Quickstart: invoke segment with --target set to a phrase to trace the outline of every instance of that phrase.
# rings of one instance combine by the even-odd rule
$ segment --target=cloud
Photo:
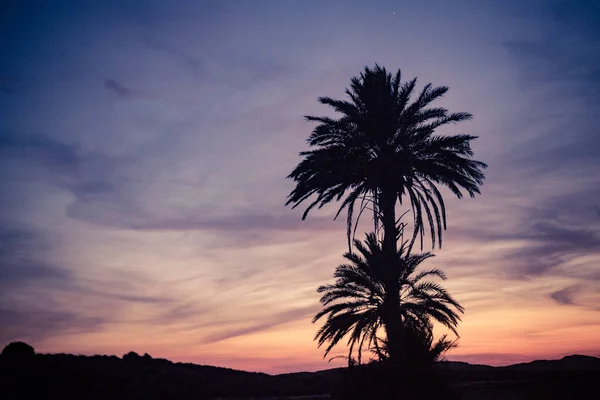
[[[88,222],[96,225],[130,230],[149,231],[191,231],[198,230],[257,235],[268,235],[275,232],[294,231],[316,231],[340,228],[340,224],[334,224],[331,216],[313,216],[302,222],[299,213],[284,209],[283,203],[278,211],[271,211],[269,205],[260,205],[256,207],[242,206],[228,210],[227,215],[217,207],[189,202],[178,209],[160,207],[161,203],[170,199],[169,193],[162,190],[150,199],[144,193],[157,188],[160,184],[147,181],[107,176],[103,177],[99,176],[99,180],[83,180],[65,187],[76,197],[66,208],[66,215],[75,220]],[[191,186],[191,194],[202,198],[202,186]],[[176,190],[181,188],[177,182],[166,181],[162,186],[169,186]]]
[[[258,318],[258,323],[256,320],[244,327],[240,328],[227,327],[220,332],[207,336],[203,340],[204,343],[212,343],[247,335],[261,332],[304,318],[312,318],[319,310],[321,306],[308,306],[279,312],[263,318]]]
[[[0,287],[11,286],[24,283],[33,280],[43,281],[47,283],[52,281],[57,282],[68,280],[70,276],[68,272],[49,264],[37,261],[25,260],[8,260],[4,259],[0,264],[0,274],[2,278],[0,283]]]
[[[0,229],[0,257],[4,259],[16,253],[26,254],[28,252],[20,250],[27,250],[32,247],[45,247],[42,246],[38,236],[31,232],[23,229],[5,229]]]
[[[203,328],[208,326],[222,323],[222,321],[212,322],[197,322],[197,319],[206,316],[210,311],[215,311],[215,307],[211,304],[204,302],[201,304],[189,301],[187,302],[181,300],[173,303],[157,311],[153,316],[143,321],[144,322],[156,326],[173,326],[177,324],[184,324],[184,329],[186,330],[194,328]]]
[[[277,213],[265,209],[253,210],[246,207],[231,212],[227,215],[220,215],[212,210],[210,206],[190,206],[178,211],[159,206],[164,199],[170,199],[170,193],[163,190],[149,199],[145,192],[166,185],[176,190],[185,187],[202,197],[203,184],[176,179],[169,179],[159,182],[151,177],[139,177],[129,172],[136,166],[130,162],[128,157],[114,156],[82,150],[80,146],[67,144],[44,135],[16,135],[2,134],[0,138],[0,153],[29,166],[41,166],[42,170],[31,172],[33,178],[53,182],[58,188],[67,189],[75,198],[67,207],[66,214],[76,220],[89,222],[95,225],[142,231],[175,231],[206,230],[224,232],[256,232],[331,229],[331,218],[314,216],[302,222],[297,212],[284,212],[283,206]],[[17,166],[5,169],[5,173],[19,174]],[[69,180],[54,178],[47,173],[54,173]]]
[[[547,84],[554,84],[566,81],[573,83],[600,79],[600,67],[594,63],[596,57],[600,55],[596,40],[600,37],[597,27],[599,21],[600,9],[596,2],[585,0],[576,0],[572,1],[563,1],[547,5],[545,15],[540,27],[545,33],[541,35],[534,35],[505,43],[508,49],[533,62],[528,64],[525,72],[531,73],[530,79],[535,83],[549,79],[554,79]],[[572,90],[583,89],[586,95],[600,94],[592,87],[584,87],[577,84]]]
[[[551,299],[562,305],[575,305],[573,297],[575,293],[580,289],[578,285],[567,287],[562,289],[551,293],[549,296]]]
[[[561,305],[582,307],[589,311],[600,311],[600,307],[597,305],[599,297],[597,293],[597,286],[592,279],[583,279],[578,283],[550,293],[548,297]],[[593,325],[598,323],[592,322]]]
[[[133,305],[142,306],[146,309],[146,314],[150,313],[168,315],[172,318],[178,313],[184,300],[179,299],[171,294],[162,294],[155,290],[148,290],[156,286],[156,282],[146,282],[142,274],[116,271],[109,274],[90,274],[75,273],[74,269],[59,265],[50,255],[57,249],[57,241],[38,231],[23,227],[19,228],[0,229],[0,325],[4,327],[0,332],[0,339],[7,340],[22,338],[40,340],[66,333],[82,333],[100,329],[100,325],[107,321],[117,322],[119,313]],[[159,318],[155,324],[162,324]]]
[[[105,79],[104,82],[104,86],[106,89],[115,93],[120,97],[123,98],[130,98],[132,95],[132,91],[113,79]]]
[[[332,217],[314,217],[307,221],[303,221],[295,215],[280,215],[276,216],[265,214],[255,215],[236,212],[235,215],[211,218],[209,211],[201,209],[186,215],[174,218],[166,216],[154,215],[146,212],[128,199],[119,200],[103,204],[94,204],[92,199],[86,203],[74,203],[69,206],[67,212],[69,217],[102,225],[142,231],[182,231],[201,230],[227,232],[238,232],[251,231],[264,233],[270,231],[320,230],[331,228]]]
[[[181,46],[173,45],[162,40],[157,37],[148,35],[146,39],[147,44],[153,48],[167,53],[168,54],[183,62],[194,70],[203,71],[203,64],[200,59],[200,58],[183,49]]]
[[[50,262],[43,260],[43,255],[49,248],[49,243],[33,232],[21,229],[0,229],[0,284],[3,294],[19,286],[31,284],[34,281],[62,286],[66,282],[71,281],[71,276],[68,271],[55,265]]]
[[[520,248],[515,250],[509,255],[509,259],[517,265],[512,271],[520,275],[537,276],[551,272],[553,268],[566,262],[569,258],[587,255],[600,255],[600,232],[596,230],[566,227],[546,222],[534,223],[527,231],[515,234],[515,239],[523,239],[526,243]]]
[[[460,239],[460,242],[467,242],[482,249],[484,254],[486,248],[491,250],[488,253],[491,259],[486,262],[492,262],[502,268],[501,271],[508,277],[521,279],[525,277],[533,278],[545,276],[559,276],[575,278],[597,279],[598,275],[591,266],[570,269],[563,266],[578,259],[591,258],[600,258],[600,224],[580,223],[570,215],[566,218],[555,216],[561,210],[555,209],[549,213],[540,213],[538,209],[532,210],[526,207],[510,210],[520,216],[514,228],[499,229],[492,224],[475,227],[455,227],[451,232],[454,240]],[[464,268],[472,271],[478,264],[483,270],[477,269],[477,273],[485,273],[485,263],[478,259],[473,262],[463,256],[457,259],[457,264],[463,264]],[[503,219],[502,213],[497,217]]]
[[[542,34],[516,39],[505,44],[505,48],[519,67],[517,76],[523,89],[531,93],[532,101],[525,110],[528,117],[525,125],[519,128],[525,130],[529,125],[536,134],[531,134],[508,154],[511,160],[536,171],[556,175],[558,171],[573,167],[572,174],[584,174],[583,165],[591,174],[600,172],[599,152],[600,146],[600,137],[597,133],[600,94],[600,63],[600,49],[597,45],[600,35],[594,27],[598,21],[598,5],[586,0],[578,0],[571,2],[560,2],[547,7],[544,22],[540,27]]]
[[[76,146],[52,139],[46,136],[38,134],[25,134],[9,133],[4,131],[0,131],[0,159],[12,158],[29,160],[30,163],[34,163],[66,173],[73,173],[80,162],[80,158],[78,150]]]
[[[82,315],[70,311],[62,310],[50,310],[46,309],[42,310],[31,309],[27,310],[13,309],[7,309],[3,307],[0,307],[0,341],[7,342],[18,340],[29,341],[34,342],[41,341],[47,338],[68,333],[83,333],[97,331],[102,329],[102,324],[107,321],[99,317]]]
[[[175,299],[164,296],[149,296],[132,294],[120,293],[117,292],[108,288],[104,288],[103,290],[92,289],[89,287],[81,287],[77,289],[87,296],[93,296],[102,297],[111,300],[115,300],[120,303],[124,302],[127,303],[139,303],[156,304],[169,305],[173,303]]]
[[[52,294],[77,290],[77,282],[71,271],[58,265],[48,257],[48,253],[54,248],[55,242],[34,230],[27,228],[12,227],[0,229],[0,341],[22,340],[33,341],[40,341],[53,336],[68,333],[83,333],[100,329],[104,319],[96,315],[87,315],[76,311],[76,307],[59,304]],[[88,293],[89,288],[83,288],[80,298]]]

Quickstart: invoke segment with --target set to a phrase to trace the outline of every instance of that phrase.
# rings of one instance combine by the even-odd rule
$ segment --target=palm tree
[[[352,78],[350,88],[345,91],[350,101],[321,97],[320,102],[331,107],[339,114],[340,118],[306,116],[307,120],[318,123],[307,142],[313,149],[299,153],[303,158],[289,176],[296,184],[286,203],[294,208],[312,198],[303,215],[303,220],[314,206],[320,208],[333,201],[342,201],[335,218],[347,208],[347,236],[350,249],[355,203],[361,201],[356,223],[367,206],[372,210],[376,233],[380,222],[383,228],[383,253],[386,265],[393,266],[397,253],[397,240],[404,228],[396,218],[396,205],[407,197],[413,213],[413,234],[407,250],[409,254],[418,237],[422,248],[426,217],[431,235],[432,247],[442,244],[442,230],[446,228],[446,215],[444,201],[438,186],[448,188],[460,199],[463,189],[473,198],[478,192],[484,178],[483,170],[487,165],[472,159],[473,154],[469,143],[477,137],[465,134],[451,135],[436,135],[435,130],[445,125],[471,119],[471,114],[464,112],[450,113],[446,108],[429,106],[448,91],[448,87],[434,87],[428,83],[415,97],[416,78],[403,83],[400,70],[393,76],[377,64],[373,69],[366,67],[359,77]],[[386,326],[390,359],[402,357],[402,328],[394,318],[399,312],[399,281],[389,273],[384,281],[390,297],[389,308],[385,310],[389,322]]]
[[[321,302],[324,307],[313,319],[313,323],[324,317],[326,321],[316,334],[319,347],[326,343],[325,357],[344,337],[348,337],[349,352],[347,360],[353,360],[353,352],[356,347],[357,362],[361,364],[363,348],[372,348],[380,358],[389,358],[389,340],[382,341],[377,335],[382,329],[387,332],[390,321],[386,312],[388,302],[399,299],[398,308],[399,312],[394,318],[401,322],[407,333],[405,337],[407,348],[416,349],[412,354],[422,354],[421,349],[426,348],[427,357],[419,359],[433,362],[451,347],[453,342],[447,340],[445,336],[437,343],[433,343],[432,319],[441,323],[455,333],[463,309],[442,286],[426,278],[434,277],[446,280],[445,274],[437,269],[426,270],[417,273],[417,268],[425,260],[434,256],[430,253],[411,255],[406,253],[406,242],[401,246],[396,255],[395,262],[392,269],[386,264],[381,243],[374,233],[368,233],[364,244],[356,239],[354,245],[358,253],[348,252],[343,256],[350,262],[337,267],[334,276],[337,280],[332,284],[320,286],[317,292],[322,293]],[[392,296],[385,282],[392,270],[398,282],[399,291],[398,296]],[[415,357],[409,357],[413,362]]]
[[[458,198],[462,197],[461,187],[473,198],[478,192],[485,175],[480,171],[488,166],[472,159],[470,142],[477,137],[469,135],[435,135],[435,130],[445,125],[472,119],[472,114],[464,112],[450,113],[445,108],[428,106],[447,92],[449,87],[433,87],[428,83],[411,103],[417,79],[402,83],[400,70],[393,76],[377,64],[373,69],[366,67],[359,77],[351,78],[351,89],[346,89],[350,102],[321,96],[318,100],[341,114],[341,118],[306,116],[307,120],[319,123],[308,139],[308,144],[316,149],[299,153],[304,158],[287,178],[295,179],[296,187],[289,195],[286,205],[298,206],[312,196],[317,195],[303,213],[303,220],[314,206],[321,207],[333,201],[339,201],[349,192],[337,211],[336,218],[343,209],[348,208],[348,224],[350,228],[356,201],[362,199],[360,213],[370,203],[375,214],[375,220],[381,219],[387,232],[394,230],[395,203],[407,195],[413,209],[415,237],[424,233],[424,217],[428,219],[433,248],[437,239],[441,247],[442,231],[446,224],[445,205],[438,186],[447,186]]]
[[[444,334],[436,340],[434,340],[433,330],[433,326],[430,324],[420,329],[408,330],[407,339],[407,349],[411,354],[407,357],[411,362],[411,366],[418,365],[425,366],[429,366],[436,362],[443,361],[446,353],[450,350],[457,347],[458,339],[454,340],[449,339],[448,335]],[[377,361],[387,361],[389,357],[387,350],[387,340],[377,338],[374,347],[370,349],[377,357]]]

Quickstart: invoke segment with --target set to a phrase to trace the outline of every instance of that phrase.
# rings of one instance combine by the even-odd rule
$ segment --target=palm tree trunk
[[[388,266],[386,278],[386,306],[385,325],[390,359],[395,359],[397,355],[398,318],[399,304],[399,288],[398,279],[395,279],[394,267],[397,250],[395,215],[395,198],[384,192],[380,193],[380,207],[384,234],[382,246],[383,253],[386,260],[385,264]]]
[[[402,393],[406,393],[405,371],[406,364],[400,306],[400,301],[399,272],[396,267],[397,261],[397,230],[395,212],[396,197],[394,191],[380,191],[380,208],[384,234],[382,246],[383,253],[386,260],[387,270],[386,280],[387,292],[386,290],[384,325],[388,343],[388,351],[390,367],[395,379],[400,385],[396,388]]]

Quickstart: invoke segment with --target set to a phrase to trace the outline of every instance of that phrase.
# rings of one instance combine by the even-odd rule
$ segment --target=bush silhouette
[[[19,358],[25,358],[30,357],[35,355],[35,351],[33,347],[23,342],[19,341],[9,343],[7,346],[5,346],[2,352],[2,357]]]
[[[123,360],[137,360],[141,359],[141,356],[137,353],[133,351],[131,351],[123,355]]]

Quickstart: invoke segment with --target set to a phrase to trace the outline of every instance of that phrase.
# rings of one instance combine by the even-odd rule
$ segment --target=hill
[[[522,363],[498,368],[503,368],[507,370],[519,371],[536,372],[567,371],[577,371],[600,370],[600,358],[583,355],[569,355],[571,356],[566,356],[559,360],[538,360],[526,363]]]
[[[23,398],[98,399],[206,399],[226,397],[278,397],[292,395],[306,395],[327,393],[332,385],[327,372],[317,373],[286,374],[278,376],[189,363],[174,363],[165,359],[155,359],[149,356],[141,357],[130,353],[122,358],[115,356],[86,356],[66,354],[37,354],[23,358],[0,356],[0,398],[19,399]]]
[[[0,398],[13,399],[47,398],[72,399],[205,399],[228,398],[284,398],[292,396],[322,396],[333,392],[346,369],[340,368],[320,371],[271,375],[189,363],[175,363],[168,360],[129,353],[121,358],[114,356],[83,356],[67,354],[35,354],[17,355],[3,354],[0,358]],[[495,367],[457,362],[440,363],[439,368],[464,399],[575,398],[600,398],[595,385],[600,372],[600,359],[594,357],[575,355],[556,360],[541,360],[504,367]],[[523,397],[534,393],[545,393],[544,397]]]

